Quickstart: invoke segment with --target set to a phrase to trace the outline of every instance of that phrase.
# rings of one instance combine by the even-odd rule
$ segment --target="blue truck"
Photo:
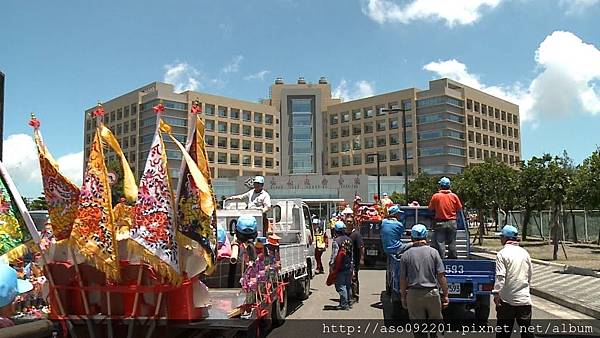
[[[491,260],[480,259],[472,255],[469,240],[469,229],[464,216],[461,212],[457,218],[457,259],[444,259],[448,284],[450,305],[444,312],[444,318],[461,320],[470,319],[465,315],[471,313],[472,319],[479,321],[487,321],[490,311],[490,296],[495,280],[495,262]],[[399,257],[388,255],[387,260],[386,291],[382,294],[384,302],[391,302],[388,313],[384,310],[384,319],[404,320],[408,318],[406,310],[402,308],[400,296],[400,270]],[[432,233],[431,229],[435,226],[434,215],[427,207],[417,207],[403,206],[404,215],[405,235],[402,242],[410,242],[410,231],[413,225],[418,223],[426,225],[430,232],[430,240]]]

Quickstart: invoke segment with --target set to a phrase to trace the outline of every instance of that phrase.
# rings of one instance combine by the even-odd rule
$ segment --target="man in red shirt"
[[[456,243],[457,224],[456,220],[457,214],[462,207],[459,197],[450,190],[450,179],[446,177],[442,177],[439,182],[440,190],[433,195],[429,204],[429,209],[435,211],[435,224],[432,242],[432,246],[437,249],[443,260],[445,258],[446,249],[446,245],[448,245],[448,254],[447,258],[452,259],[457,258]]]

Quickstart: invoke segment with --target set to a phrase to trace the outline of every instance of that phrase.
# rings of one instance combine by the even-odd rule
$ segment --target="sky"
[[[4,163],[24,196],[37,196],[41,190],[41,182],[31,128],[26,124],[32,111],[41,121],[45,143],[67,176],[80,184],[83,170],[83,112],[99,101],[105,101],[154,81],[172,82],[179,91],[189,89],[253,101],[267,97],[269,87],[277,76],[291,83],[302,75],[310,82],[317,82],[320,76],[327,76],[335,94],[347,100],[413,87],[426,89],[430,79],[447,77],[519,104],[521,115],[522,154],[524,159],[545,153],[560,154],[565,150],[578,164],[600,145],[600,0],[308,0],[202,1],[198,0],[160,1],[82,1],[2,0],[0,4],[0,70],[6,74],[4,142]]]

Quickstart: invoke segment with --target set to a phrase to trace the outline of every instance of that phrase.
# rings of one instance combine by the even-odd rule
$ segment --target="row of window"
[[[464,123],[464,117],[459,115],[454,114],[450,112],[443,112],[439,113],[430,114],[422,115],[417,115],[417,121],[419,125],[423,124],[432,123],[443,121],[448,121],[460,123]]]
[[[467,122],[468,126],[473,126],[480,129],[486,130],[507,136],[517,138],[519,137],[519,129],[517,128],[508,127],[504,125],[497,122],[490,121],[469,115],[467,118]]]
[[[467,109],[493,118],[517,125],[519,124],[518,117],[516,114],[514,115],[509,112],[504,111],[470,99],[467,99]]]
[[[170,109],[184,111],[188,112],[187,111],[188,107],[187,103],[178,102],[174,101],[164,100],[162,102],[165,107],[165,108]],[[145,111],[151,109],[160,103],[160,99],[156,99],[142,104],[141,111]]]
[[[465,133],[459,131],[451,129],[442,129],[436,130],[425,131],[418,133],[418,140],[427,140],[436,139],[440,138],[445,137],[463,140],[465,139]]]
[[[482,144],[486,146],[495,147],[500,149],[518,152],[520,148],[518,142],[514,142],[509,140],[498,138],[484,134],[470,132],[469,130],[468,135],[468,142],[473,143]]]
[[[351,135],[356,136],[356,135],[367,134],[372,133],[376,131],[379,132],[389,130],[394,130],[399,129],[400,125],[399,120],[396,118],[393,119],[376,121],[375,124],[369,122],[362,125],[352,125],[352,127],[348,126],[343,126],[339,128],[334,128],[330,129],[329,134],[329,139],[336,139],[339,137],[347,137]],[[409,128],[413,126],[412,122],[412,118],[408,117],[406,119],[406,127]]]
[[[347,155],[337,156],[331,157],[330,161],[330,165],[333,169],[342,166],[370,164],[376,163],[377,157],[379,158],[379,162],[398,161],[403,161],[402,154],[401,150],[390,150],[388,151],[381,151],[377,152],[377,156],[373,154],[361,154]],[[412,150],[408,149],[406,155],[407,153],[407,159],[413,159],[413,155]]]
[[[495,157],[509,165],[514,165],[519,164],[520,160],[519,156],[511,155],[503,153],[493,151],[489,151],[484,149],[479,148],[469,147],[469,158],[476,159],[484,160],[490,158]]]
[[[359,109],[355,109],[351,111],[347,111],[339,113],[331,113],[329,117],[329,121],[331,125],[336,124],[340,122],[343,123],[347,122],[360,120],[362,118],[366,119],[371,118],[375,116],[380,116],[389,114],[387,112],[382,112],[382,109],[386,108],[386,105],[377,105]],[[403,108],[409,110],[412,106],[412,102],[409,100],[403,100],[402,102]],[[398,102],[391,102],[387,104],[387,107],[392,108],[398,108]],[[390,114],[394,114],[399,112],[388,112]]]
[[[235,108],[231,108],[223,106],[217,106],[217,116],[225,118],[237,119],[241,119],[243,121],[254,121],[254,123],[262,124],[263,122],[268,125],[272,125],[274,122],[274,116],[271,114],[265,114],[258,112],[252,112],[248,110],[242,110]],[[210,116],[215,116],[215,105],[209,104],[204,104],[204,110],[205,115]]]
[[[275,162],[274,158],[267,157],[246,155],[232,154],[218,152],[216,155],[216,163],[220,164],[241,165],[249,166],[270,168],[274,168]],[[208,158],[210,163],[215,163],[215,153],[211,151],[208,151]]]
[[[263,152],[263,148],[266,153],[274,153],[274,147],[276,152],[279,152],[279,147],[275,147],[273,143],[266,143],[254,141],[246,140],[241,140],[232,138],[220,137],[215,138],[215,137],[208,134],[205,138],[205,142],[207,146],[212,147],[217,147],[221,149],[228,149],[237,150],[241,149],[245,151],[249,151],[253,149],[256,152]],[[215,139],[217,141],[215,145],[215,143]]]
[[[463,172],[463,168],[461,167],[449,165],[445,166],[432,165],[428,166],[422,166],[420,169],[421,172],[431,175],[450,174],[458,174]]]
[[[272,129],[260,127],[254,127],[246,125],[242,125],[235,123],[231,123],[220,121],[216,125],[216,130],[220,133],[227,133],[235,135],[239,135],[241,130],[241,135],[246,136],[263,137],[263,134],[266,139],[272,139],[275,137],[279,138],[279,133],[274,133],[274,130]],[[205,124],[205,129],[208,131],[215,131],[215,121],[206,119]]]
[[[336,142],[330,143],[329,149],[331,153],[345,152],[350,150],[352,147],[352,150],[369,149],[376,147],[374,146],[381,147],[391,145],[397,145],[401,144],[401,137],[398,135],[391,135],[387,136],[380,136],[373,138],[355,139],[351,141],[343,141],[340,143]],[[409,136],[407,133],[407,144],[412,143],[412,132]]]
[[[463,101],[452,97],[446,96],[441,96],[437,97],[434,97],[417,100],[416,103],[417,108],[419,108],[437,105],[448,104],[453,105],[459,107],[463,107]]]
[[[438,156],[454,155],[455,156],[466,156],[466,152],[464,148],[455,147],[453,146],[438,146],[434,147],[423,147],[419,148],[419,157]]]

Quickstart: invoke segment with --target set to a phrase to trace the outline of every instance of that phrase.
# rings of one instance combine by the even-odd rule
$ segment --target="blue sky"
[[[42,123],[42,132],[48,146],[68,175],[77,176],[81,171],[83,111],[99,100],[106,100],[155,80],[173,80],[181,87],[249,100],[268,97],[268,87],[277,75],[293,82],[299,75],[316,82],[321,75],[328,77],[336,93],[348,99],[411,87],[426,88],[428,80],[445,75],[518,102],[526,120],[522,122],[522,150],[524,159],[545,152],[559,154],[565,149],[579,163],[600,144],[598,129],[600,125],[600,59],[599,0],[395,0],[355,0],[192,1],[62,1],[58,2],[5,0],[0,3],[0,70],[6,74],[5,121],[6,163],[17,182],[29,182],[25,194],[34,194],[39,184],[39,174],[20,169],[35,166],[35,153],[29,155],[31,130],[27,123],[29,112],[36,112]]]

